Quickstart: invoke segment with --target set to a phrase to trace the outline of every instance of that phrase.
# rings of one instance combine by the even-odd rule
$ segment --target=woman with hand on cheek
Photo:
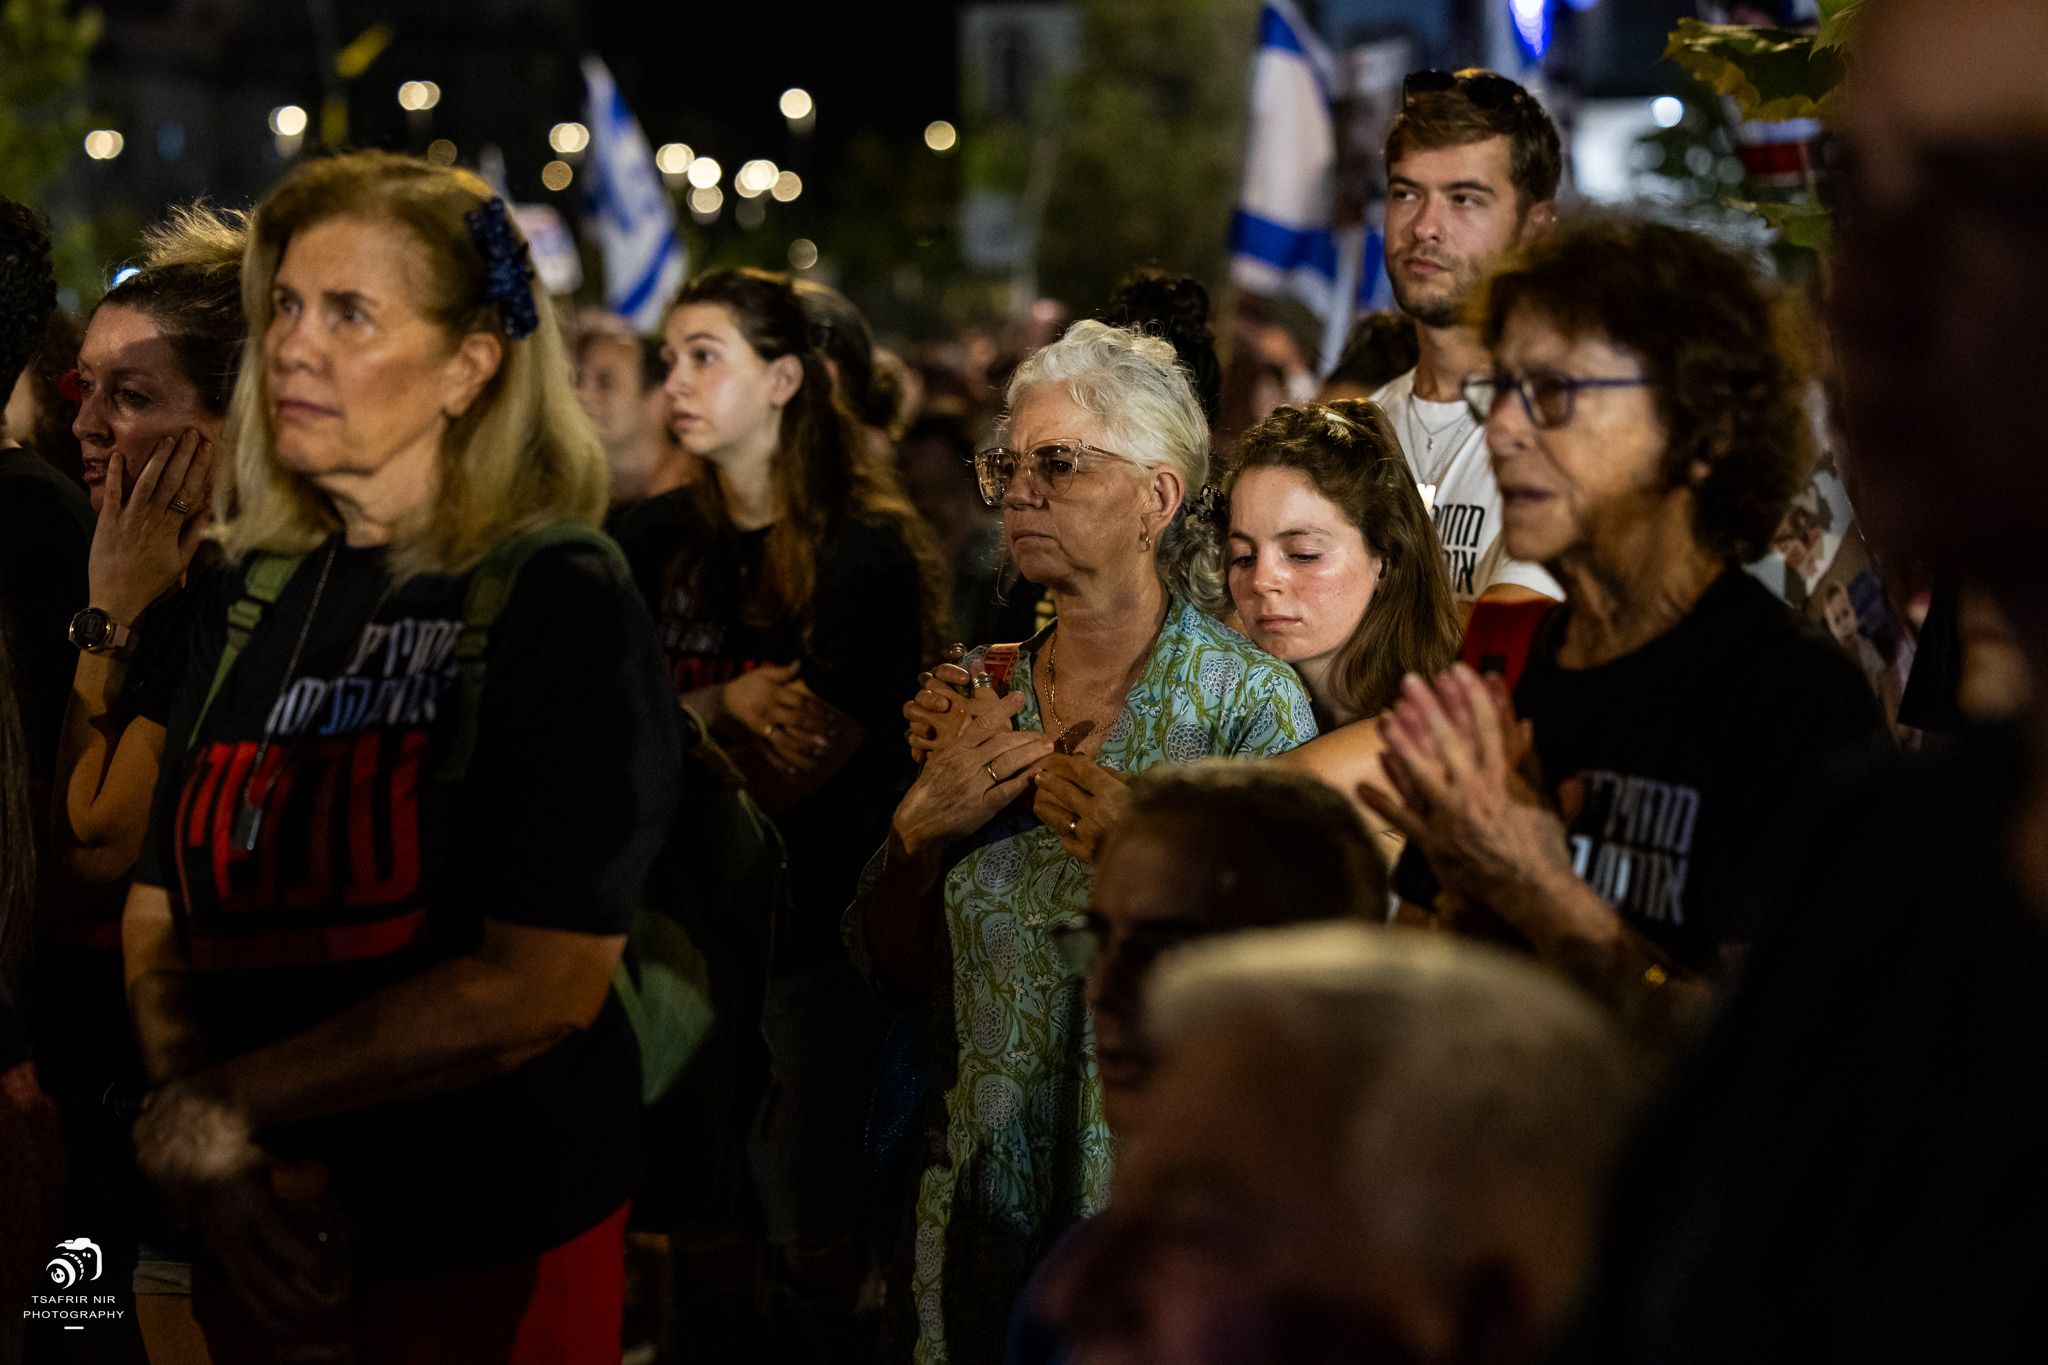
[[[182,676],[194,590],[181,585],[219,555],[201,537],[211,517],[210,481],[215,449],[230,405],[245,331],[239,279],[245,237],[241,217],[189,206],[146,233],[149,255],[143,267],[109,291],[93,314],[78,356],[76,435],[83,449],[88,496],[98,516],[88,559],[89,597],[68,630],[77,655],[56,756],[43,910],[26,998],[41,1077],[64,1114],[70,1170],[68,1225],[92,1229],[106,1255],[109,1280],[128,1284],[140,1234],[162,1242],[167,1231],[138,1169],[127,1128],[147,1084],[123,986],[120,927],[129,881],[145,838],[173,697]]]

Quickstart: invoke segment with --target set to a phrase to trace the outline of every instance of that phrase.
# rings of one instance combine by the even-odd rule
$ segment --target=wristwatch
[[[76,614],[71,621],[66,634],[71,644],[84,652],[96,654],[106,653],[126,647],[132,636],[130,628],[117,622],[103,609],[89,606]]]

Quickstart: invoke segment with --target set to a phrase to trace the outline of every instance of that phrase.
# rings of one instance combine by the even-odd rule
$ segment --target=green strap
[[[187,753],[197,744],[203,724],[221,688],[269,607],[276,603],[305,557],[304,553],[280,554],[258,551],[249,560],[245,571],[243,593],[228,609],[226,642],[211,683],[194,722],[186,744]]]
[[[603,552],[622,573],[628,572],[623,553],[609,535],[588,526],[561,524],[534,530],[501,543],[490,551],[473,572],[464,605],[463,626],[454,648],[458,684],[455,738],[438,774],[440,782],[460,782],[466,775],[476,745],[478,713],[484,688],[490,630],[510,598],[523,567],[536,554],[559,544],[583,544]]]

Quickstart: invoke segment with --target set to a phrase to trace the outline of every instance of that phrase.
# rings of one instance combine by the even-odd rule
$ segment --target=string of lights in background
[[[725,205],[725,170],[717,160],[678,141],[657,148],[654,162],[672,191],[681,193],[686,207],[700,226],[716,222]],[[765,221],[767,201],[788,204],[798,199],[805,189],[801,175],[762,157],[743,162],[730,183],[736,196],[735,223],[744,228],[758,227]],[[573,186],[577,163],[590,144],[590,130],[580,122],[564,121],[550,127],[547,144],[557,156],[544,165],[540,179],[547,190],[559,193]],[[279,158],[289,160],[301,151],[312,120],[306,107],[286,103],[270,110],[266,122]],[[442,90],[435,81],[407,80],[397,87],[396,98],[418,137],[428,131],[427,115],[442,103]],[[808,136],[815,127],[818,106],[808,90],[792,87],[781,94],[776,104],[794,136]],[[94,161],[110,161],[123,154],[125,135],[115,129],[94,129],[84,136],[84,151]],[[922,141],[933,154],[948,155],[958,147],[959,131],[947,120],[934,120],[923,129]],[[789,264],[799,271],[814,268],[820,256],[816,244],[800,237],[789,247]],[[455,165],[460,149],[448,138],[433,138],[426,146],[424,158],[434,165]]]

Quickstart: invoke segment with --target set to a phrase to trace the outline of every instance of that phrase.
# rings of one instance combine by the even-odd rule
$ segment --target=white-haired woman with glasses
[[[1092,872],[1076,853],[1092,836],[1083,813],[1034,803],[1037,779],[1057,752],[1121,773],[1214,755],[1254,757],[1286,750],[1316,734],[1309,698],[1294,673],[1173,591],[1164,570],[1208,471],[1207,425],[1186,374],[1165,341],[1085,321],[1022,364],[1009,386],[1005,440],[976,460],[985,498],[1002,509],[1006,548],[1023,575],[1051,591],[1057,622],[1024,644],[969,658],[977,683],[941,724],[939,740],[895,814],[888,843],[848,921],[848,939],[878,985],[898,998],[930,1000],[939,1056],[955,1058],[944,1089],[946,1158],[924,1169],[917,1192],[914,1265],[907,1291],[922,1361],[999,1360],[1012,1304],[1032,1265],[1065,1229],[1104,1200],[1110,1155],[1084,998],[1053,944],[1053,930],[1083,920]]]

